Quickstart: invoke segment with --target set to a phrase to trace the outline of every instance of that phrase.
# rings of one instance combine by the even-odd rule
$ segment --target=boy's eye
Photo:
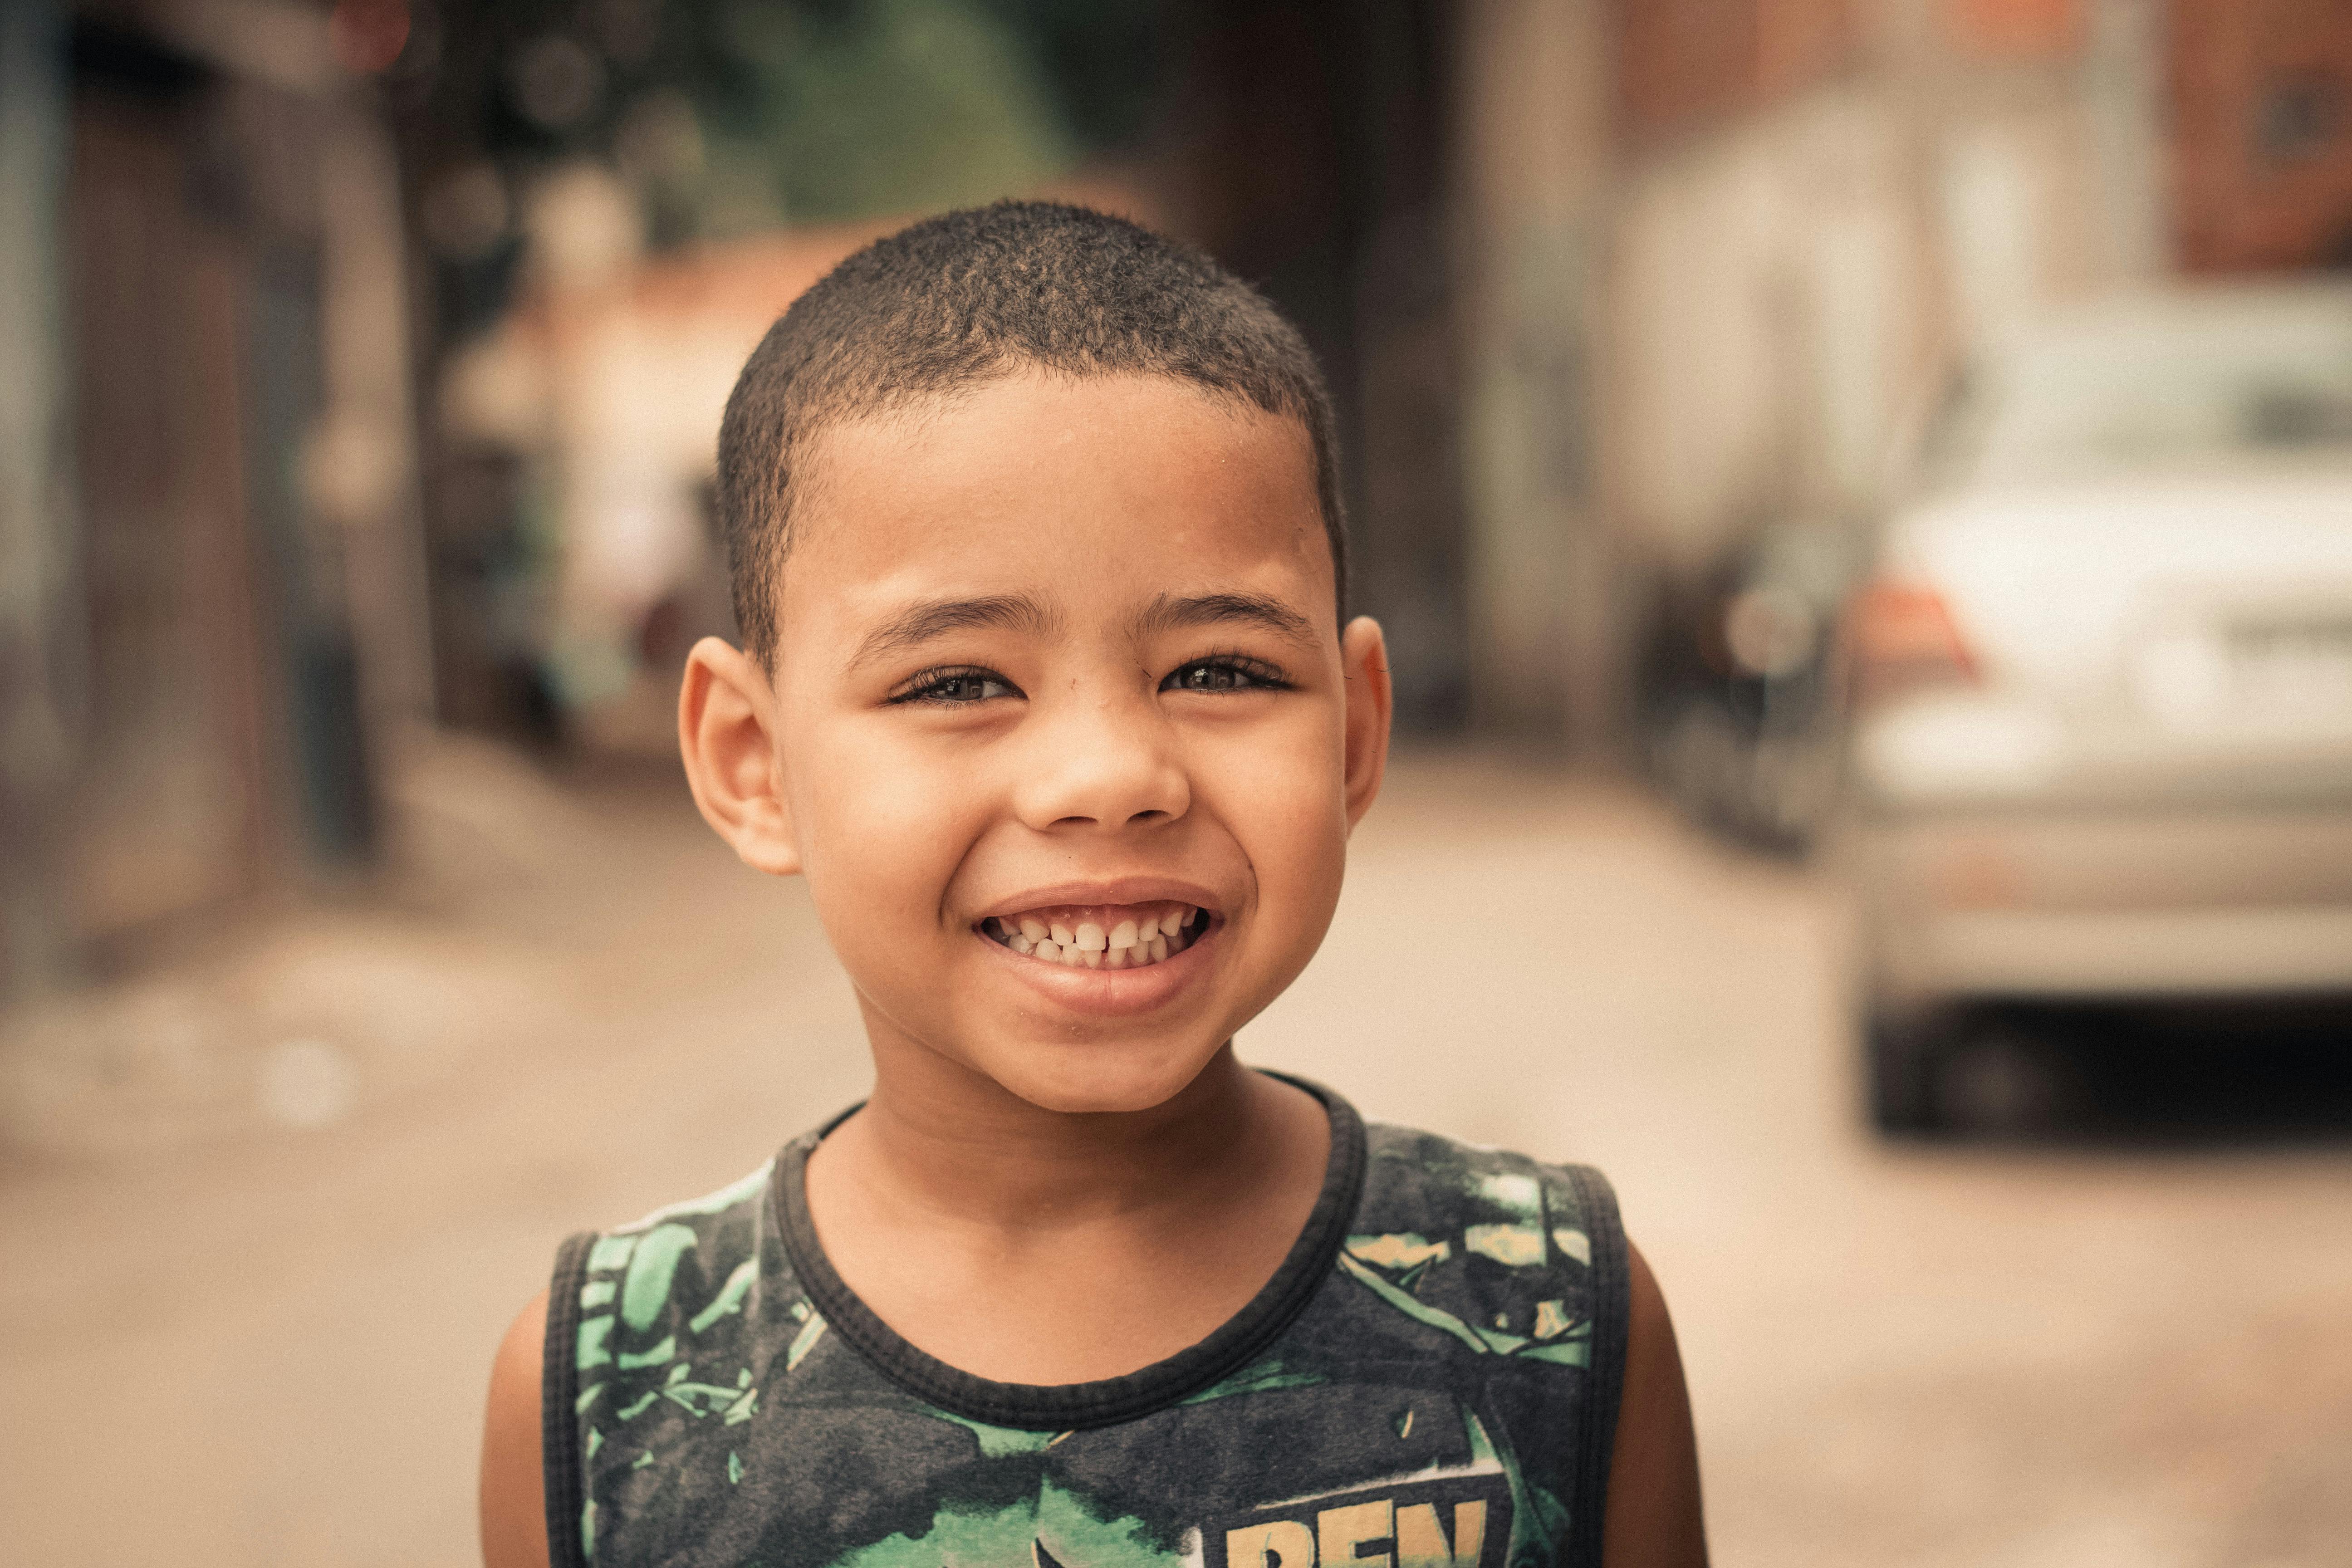
[[[968,705],[1019,694],[1010,682],[990,671],[974,669],[931,672],[917,676],[908,688],[890,700],[901,703],[915,702],[945,705]]]
[[[1160,689],[1207,692],[1281,689],[1286,684],[1276,670],[1258,660],[1229,657],[1198,660],[1177,668],[1163,680]]]

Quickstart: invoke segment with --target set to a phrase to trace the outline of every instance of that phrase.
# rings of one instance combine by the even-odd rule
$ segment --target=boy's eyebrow
[[[993,628],[1040,633],[1049,630],[1055,616],[1041,602],[1026,595],[922,600],[906,607],[866,636],[847,665],[852,670],[871,660],[910,648],[949,632],[975,628]]]
[[[1136,620],[1134,630],[1139,637],[1176,629],[1229,622],[1250,623],[1293,642],[1311,646],[1317,639],[1310,621],[1276,598],[1248,593],[1217,593],[1180,597],[1162,594]]]

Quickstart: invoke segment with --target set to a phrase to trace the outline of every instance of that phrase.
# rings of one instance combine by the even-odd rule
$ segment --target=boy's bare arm
[[[546,1568],[549,1559],[542,1467],[541,1401],[542,1355],[548,1297],[542,1289],[518,1315],[499,1347],[491,1374],[479,1481],[480,1531],[485,1568]]]
[[[1639,1251],[1629,1244],[1631,1301],[1623,1389],[1606,1503],[1603,1568],[1706,1568],[1706,1562],[1695,1436],[1686,1387],[1672,1322],[1660,1287]]]

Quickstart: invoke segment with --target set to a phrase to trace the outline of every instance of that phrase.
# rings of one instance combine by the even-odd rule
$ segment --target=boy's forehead
[[[1337,596],[1308,437],[1302,425],[1165,376],[1121,375],[1080,378],[1024,373],[884,414],[855,416],[823,426],[804,446],[795,476],[791,542],[782,580],[785,638],[884,613],[913,596],[1026,593],[1080,612],[1089,604],[1238,589],[1281,597],[1315,623],[1331,622]]]

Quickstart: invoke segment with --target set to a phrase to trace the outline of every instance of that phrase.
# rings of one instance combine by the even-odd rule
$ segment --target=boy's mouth
[[[1207,911],[1190,903],[1153,903],[1129,905],[1055,906],[984,920],[978,928],[983,936],[1026,957],[1070,967],[1110,970],[1148,967],[1183,951],[1208,929]]]

